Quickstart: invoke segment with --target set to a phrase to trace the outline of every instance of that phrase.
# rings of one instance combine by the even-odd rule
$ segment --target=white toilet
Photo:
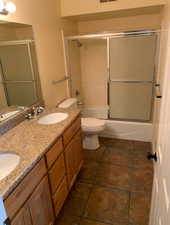
[[[98,134],[104,130],[105,126],[105,121],[93,118],[83,118],[81,119],[82,125],[82,129],[84,133],[83,148],[91,150],[95,150],[99,148],[100,146],[99,141]]]
[[[99,148],[100,146],[99,141],[98,134],[104,130],[105,126],[105,121],[103,120],[92,118],[83,118],[81,119],[83,134],[84,132],[83,144],[83,148],[86,149],[91,150],[95,150]],[[70,99],[67,99],[60,104],[59,104],[58,108],[62,108],[64,109],[69,108],[73,108],[77,107],[77,99],[73,98],[68,98]]]

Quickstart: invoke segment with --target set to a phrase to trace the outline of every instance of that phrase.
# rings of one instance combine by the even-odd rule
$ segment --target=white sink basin
[[[49,114],[39,119],[38,122],[40,124],[46,125],[55,124],[60,122],[64,120],[68,117],[68,114],[66,113],[53,113]]]
[[[20,161],[20,157],[18,155],[11,153],[2,153],[1,151],[0,156],[0,180],[1,180],[7,176],[16,168]]]

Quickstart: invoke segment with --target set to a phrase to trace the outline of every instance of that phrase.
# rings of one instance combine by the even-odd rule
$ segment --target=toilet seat
[[[93,118],[82,118],[81,120],[82,128],[84,131],[91,132],[99,132],[103,130],[105,125],[105,121],[99,119]]]

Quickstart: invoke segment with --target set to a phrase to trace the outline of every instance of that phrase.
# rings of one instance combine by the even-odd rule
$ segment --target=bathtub
[[[90,117],[101,118],[105,120],[106,120],[106,127],[104,131],[104,132],[101,133],[100,136],[105,137],[116,138],[120,139],[133,140],[150,142],[152,141],[153,125],[152,123],[144,122],[133,122],[125,121],[109,120],[107,119],[108,111],[108,107],[94,107],[96,108],[90,107],[83,107],[82,110],[82,117]]]

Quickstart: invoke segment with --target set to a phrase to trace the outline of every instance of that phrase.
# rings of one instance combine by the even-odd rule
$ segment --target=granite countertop
[[[32,120],[26,120],[21,123],[12,129],[2,136],[0,138],[0,152],[10,152],[18,154],[21,157],[19,165],[16,168],[9,176],[0,181],[0,195],[4,200],[16,186],[33,167],[40,160],[44,154],[51,146],[55,141],[78,115],[81,111],[77,109],[63,110],[54,108],[56,109],[46,110],[36,118]],[[70,115],[67,119],[57,124],[49,125],[41,125],[36,122],[41,117],[45,115],[54,112],[66,112]]]

